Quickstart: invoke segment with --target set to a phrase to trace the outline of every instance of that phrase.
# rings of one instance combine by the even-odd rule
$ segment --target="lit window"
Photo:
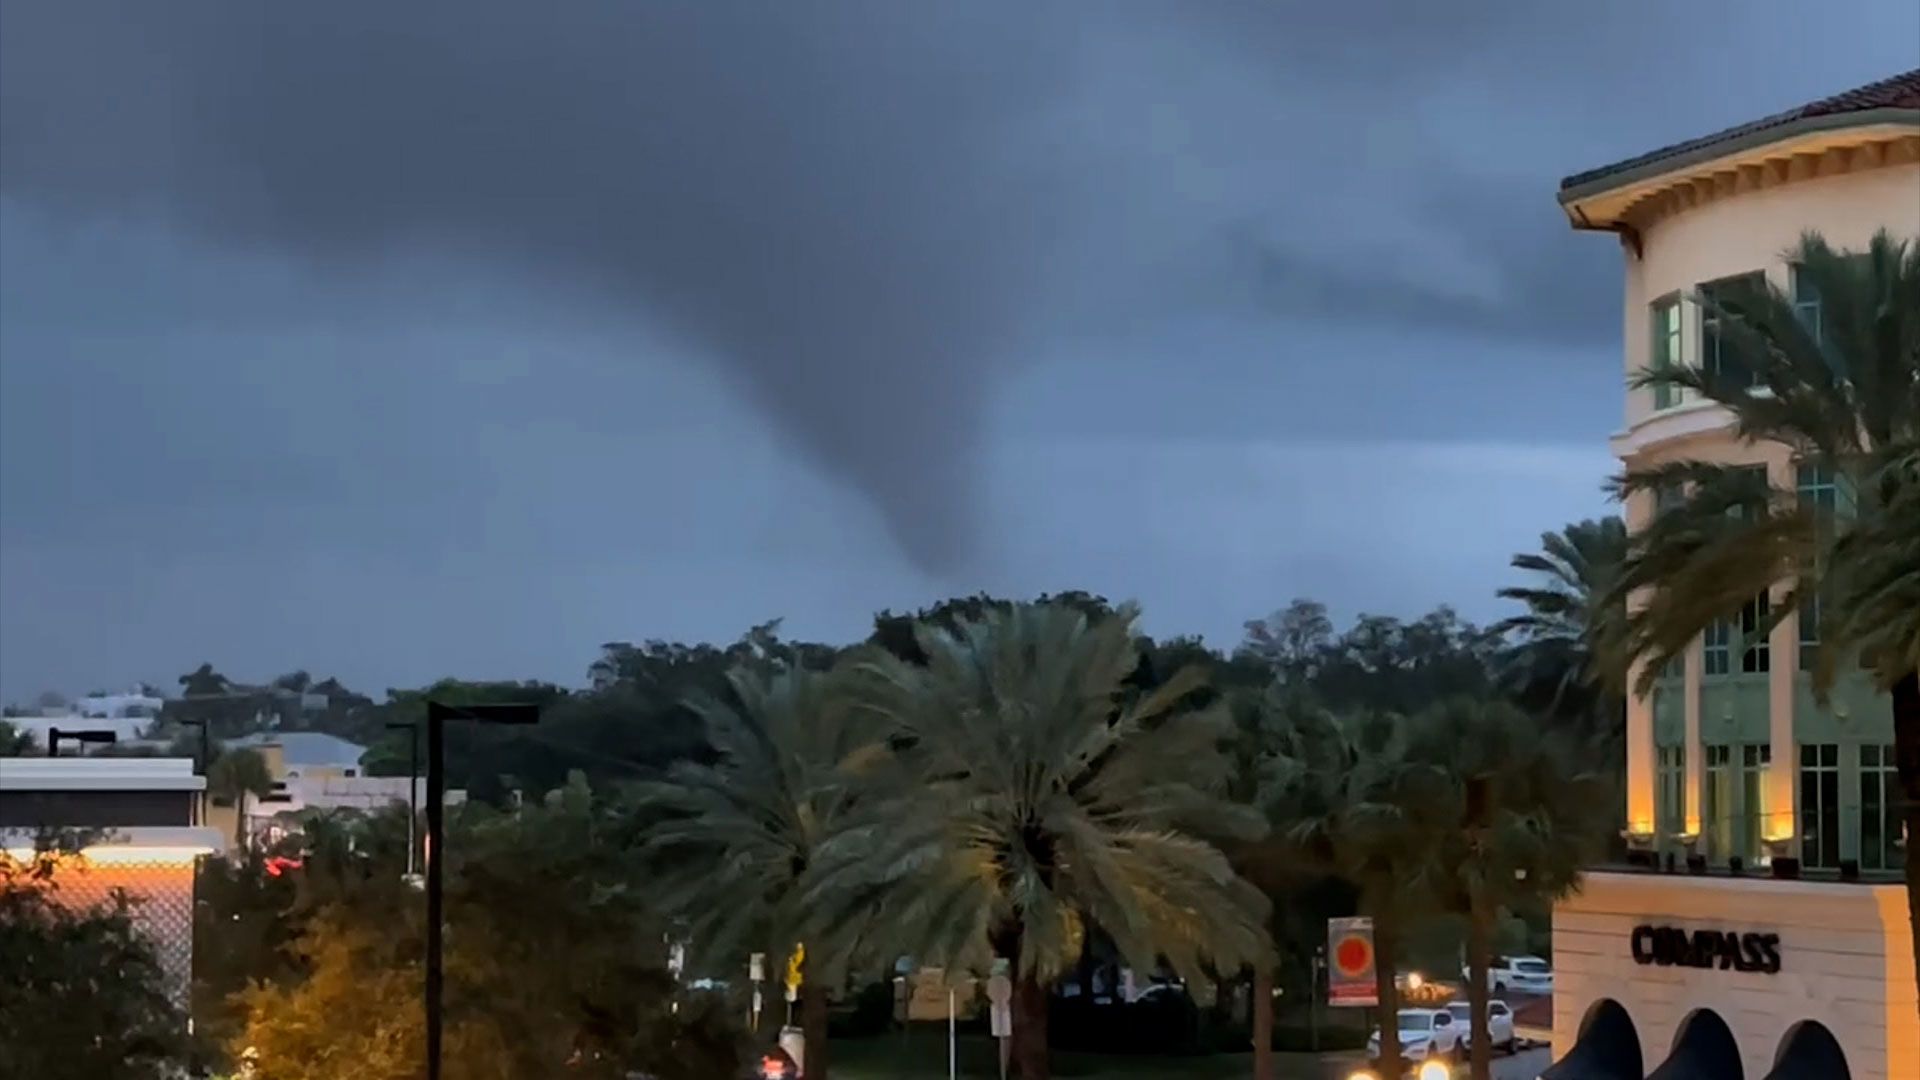
[[[1684,745],[1658,747],[1656,751],[1656,825],[1661,834],[1671,836],[1684,832],[1686,823],[1685,806],[1685,790],[1686,758]]]
[[[1743,746],[1741,759],[1742,801],[1741,827],[1736,838],[1736,852],[1751,862],[1757,859],[1761,853],[1761,843],[1768,814],[1766,777],[1771,764],[1771,747],[1767,744],[1749,744]]]

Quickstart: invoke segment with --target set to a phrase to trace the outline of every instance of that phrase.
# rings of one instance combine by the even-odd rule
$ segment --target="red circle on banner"
[[[1372,946],[1366,938],[1359,936],[1347,936],[1338,942],[1334,951],[1334,960],[1336,966],[1343,975],[1356,976],[1364,973],[1372,962]]]

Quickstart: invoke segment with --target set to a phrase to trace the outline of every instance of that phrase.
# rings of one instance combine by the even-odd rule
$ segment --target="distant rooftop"
[[[1920,121],[1920,69],[1916,69],[1727,129],[1675,144],[1565,178],[1560,185],[1564,200],[1566,192],[1598,186],[1602,181],[1644,170],[1672,161],[1708,154],[1722,145],[1751,140],[1764,140],[1778,128],[1783,136],[1793,129],[1827,120],[1840,122],[1866,113],[1910,113]]]
[[[204,779],[195,774],[195,761],[191,758],[97,757],[0,757],[0,789],[13,792],[63,790],[118,791],[196,791],[204,789]]]
[[[227,741],[229,747],[255,748],[270,745],[280,745],[286,765],[329,766],[357,767],[367,747],[333,735],[319,732],[261,732]]]

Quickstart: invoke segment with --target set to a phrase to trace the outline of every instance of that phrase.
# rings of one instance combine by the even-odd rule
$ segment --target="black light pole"
[[[199,728],[199,748],[197,762],[198,771],[204,776],[210,766],[211,760],[209,727],[208,720],[204,717],[183,717],[177,721],[183,726],[191,726]]]
[[[441,851],[444,825],[444,727],[447,720],[468,720],[485,723],[530,725],[538,722],[539,710],[536,705],[510,704],[455,706],[431,701],[427,702],[426,839],[427,951],[425,981],[427,1080],[441,1080],[442,1016],[443,884]]]
[[[204,717],[197,718],[181,718],[178,722],[184,726],[196,726],[199,730],[199,749],[197,761],[197,770],[201,777],[206,778],[211,762],[208,720]],[[205,825],[207,793],[203,784],[200,800],[198,804],[198,819],[195,823]]]
[[[115,732],[103,729],[73,730],[64,730],[57,728],[49,728],[48,737],[48,757],[58,757],[58,744],[63,740],[80,743],[112,744],[118,740]]]
[[[409,814],[407,835],[408,839],[407,867],[406,872],[410,879],[415,874],[416,863],[418,815],[418,791],[420,776],[418,724],[414,722],[390,722],[385,725],[388,730],[404,730],[408,732],[409,744],[409,787],[408,798]]]

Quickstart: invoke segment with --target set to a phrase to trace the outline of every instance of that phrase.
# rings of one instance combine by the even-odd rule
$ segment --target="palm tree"
[[[8,721],[0,719],[0,757],[9,757],[26,756],[36,751],[38,744],[30,733],[18,729]]]
[[[999,605],[941,625],[921,622],[914,630],[916,662],[876,648],[854,664],[855,693],[861,707],[889,729],[900,773],[866,808],[860,823],[829,841],[808,895],[832,911],[866,911],[868,932],[894,946],[887,952],[978,973],[1004,961],[1012,986],[1011,1062],[1023,1080],[1046,1078],[1048,988],[1080,958],[1087,926],[1096,924],[1130,965],[1151,971],[1164,962],[1191,984],[1269,956],[1265,898],[1235,874],[1224,853],[1199,835],[1257,837],[1264,827],[1254,814],[1219,795],[1232,767],[1224,747],[1234,733],[1223,701],[1197,709],[1190,698],[1205,679],[1191,667],[1146,690],[1127,686],[1140,661],[1132,607],[1095,619],[1069,603]]]
[[[1494,624],[1493,631],[1519,639],[1503,660],[1502,680],[1518,697],[1556,714],[1596,720],[1601,709],[1618,713],[1619,702],[1605,691],[1597,643],[1625,612],[1612,598],[1612,586],[1627,556],[1628,538],[1624,523],[1618,516],[1581,521],[1542,535],[1540,551],[1514,554],[1509,565],[1534,575],[1538,583],[1499,589],[1498,596],[1524,604],[1527,611]]]
[[[855,717],[842,705],[830,675],[802,669],[767,670],[758,666],[735,668],[728,676],[730,699],[707,697],[689,703],[701,718],[717,760],[676,764],[666,780],[638,786],[636,808],[643,822],[641,853],[658,871],[662,907],[679,919],[698,957],[743,959],[747,952],[765,950],[782,961],[804,939],[803,889],[823,843],[842,824],[860,790],[853,772],[862,759],[883,756],[885,747],[863,738]],[[800,1000],[807,1078],[828,1076],[827,996],[833,980],[845,974],[841,941],[812,936],[807,951]]]
[[[1409,722],[1405,758],[1431,840],[1433,858],[1421,862],[1420,891],[1438,899],[1443,909],[1465,917],[1470,1010],[1471,1062],[1473,1080],[1488,1080],[1491,1065],[1488,1026],[1488,976],[1495,923],[1503,908],[1558,899],[1576,888],[1583,868],[1603,849],[1613,817],[1603,796],[1607,780],[1580,767],[1565,740],[1543,737],[1529,717],[1504,702],[1456,699],[1421,713]]]
[[[231,689],[231,681],[213,669],[210,663],[202,663],[196,670],[180,676],[177,681],[183,688],[183,697],[215,696],[226,693]]]
[[[207,770],[207,792],[212,798],[232,800],[235,810],[235,843],[237,852],[244,852],[247,847],[247,797],[263,798],[272,792],[274,779],[265,759],[254,749],[243,748],[222,752]]]
[[[1737,435],[1750,444],[1785,445],[1804,474],[1830,479],[1838,495],[1832,506],[1782,493],[1738,467],[1687,460],[1630,471],[1616,483],[1619,494],[1664,493],[1669,504],[1637,536],[1612,596],[1636,602],[1609,649],[1617,661],[1640,663],[1636,691],[1646,693],[1659,670],[1708,626],[1772,590],[1776,598],[1748,636],[1757,639],[1804,606],[1820,629],[1814,688],[1824,694],[1842,663],[1860,657],[1879,689],[1891,696],[1896,761],[1907,837],[1920,839],[1920,560],[1914,540],[1920,495],[1920,268],[1920,240],[1897,240],[1883,229],[1862,253],[1839,252],[1811,233],[1787,256],[1796,267],[1798,299],[1818,298],[1818,319],[1807,318],[1789,296],[1767,282],[1695,297],[1722,324],[1727,347],[1744,360],[1739,371],[1665,367],[1640,372],[1634,386],[1680,388],[1716,402],[1730,412]],[[1907,844],[1905,868],[1916,962],[1920,967],[1920,842]]]
[[[1424,875],[1435,845],[1425,808],[1417,802],[1418,774],[1410,769],[1402,721],[1390,714],[1337,715],[1278,685],[1268,696],[1274,722],[1275,752],[1267,759],[1261,806],[1297,862],[1344,879],[1358,891],[1360,911],[1372,918],[1377,1003],[1382,1018],[1379,1068],[1382,1076],[1400,1076],[1406,1069],[1396,1021],[1398,1010],[1397,963],[1405,929],[1416,916],[1410,884]]]

